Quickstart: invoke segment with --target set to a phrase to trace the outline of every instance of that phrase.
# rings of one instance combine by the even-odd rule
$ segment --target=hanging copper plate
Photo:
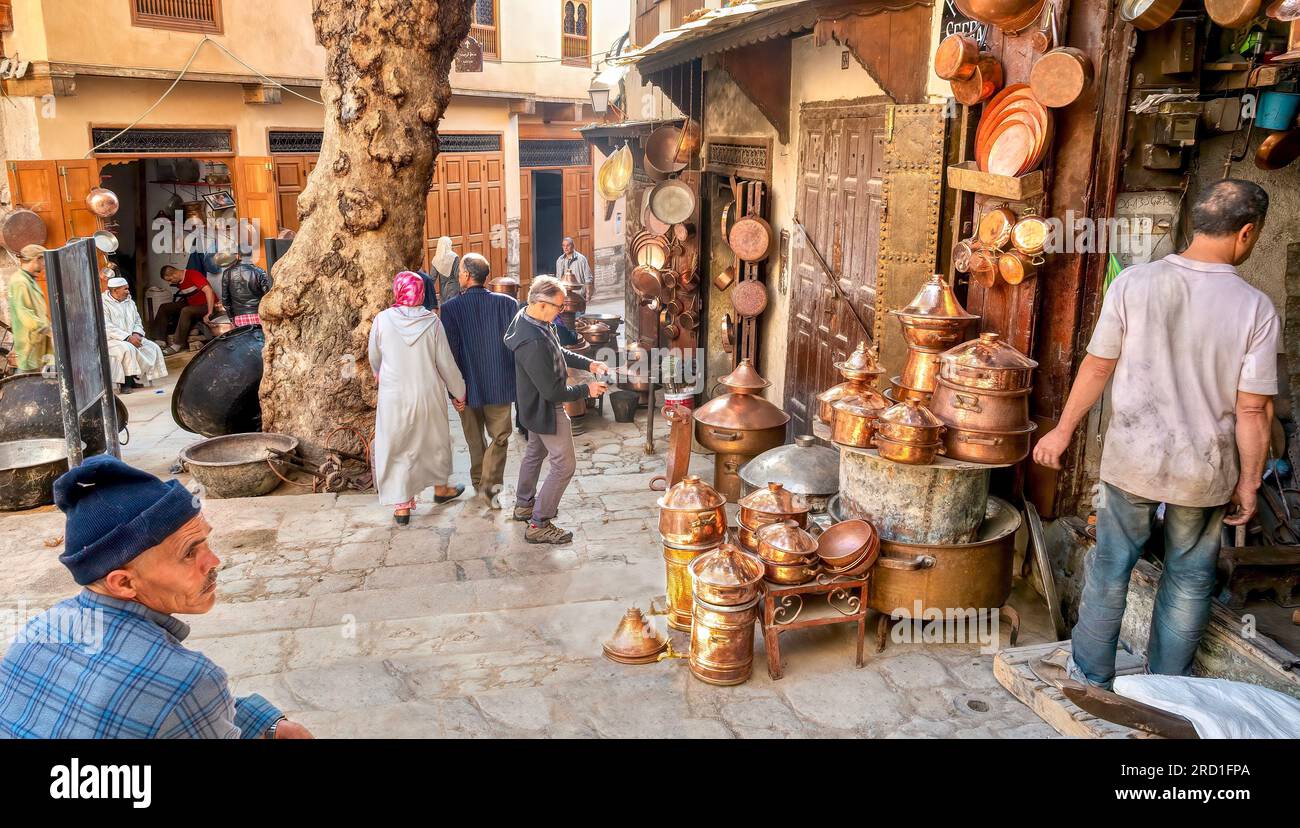
[[[648,234],[634,242],[634,258],[638,266],[659,270],[666,266],[668,259],[668,242],[661,236]]]
[[[944,39],[936,51],[934,62],[934,71],[942,80],[967,80],[975,74],[979,56],[979,46],[977,42],[961,34],[952,34]]]
[[[657,184],[651,192],[649,203],[652,214],[666,225],[665,234],[671,232],[671,227],[687,220],[694,214],[696,203],[694,191],[688,184],[680,179],[673,179]]]
[[[641,217],[643,227],[652,234],[656,236],[664,236],[671,230],[670,225],[660,220],[651,209],[651,197],[654,191],[654,187],[646,191],[643,202]]]
[[[1031,96],[1028,84],[1018,83],[1007,86],[987,103],[977,129],[977,144],[986,141],[996,125],[1002,109],[1015,100]]]
[[[1265,138],[1257,151],[1255,163],[1258,168],[1265,170],[1276,170],[1284,168],[1300,157],[1300,129],[1293,129],[1288,131],[1274,133]]]
[[[738,258],[747,262],[757,262],[765,260],[770,254],[773,241],[773,233],[771,225],[763,218],[752,212],[738,220],[731,230],[728,240],[729,245]]]
[[[634,292],[644,300],[659,300],[662,295],[662,283],[659,276],[659,271],[645,266],[638,266],[633,270],[630,279]]]
[[[1079,99],[1092,83],[1094,75],[1092,62],[1083,51],[1072,47],[1061,47],[1048,52],[1032,68],[1030,78],[1030,86],[1037,100],[1048,107],[1061,108],[1069,106]]]
[[[1051,132],[1050,116],[1047,109],[1033,99],[1031,90],[1024,88],[1001,100],[996,106],[990,105],[990,114],[985,116],[977,129],[976,156],[981,169],[985,169],[992,144],[992,139],[1000,128],[1011,122],[1021,122],[1031,126],[1034,136],[1036,148],[1045,148]]]
[[[645,165],[648,173],[652,170],[662,173],[673,174],[685,169],[687,163],[676,159],[678,148],[682,140],[682,130],[671,124],[658,127],[644,141]]]
[[[766,287],[762,282],[755,280],[747,280],[739,283],[732,289],[731,294],[732,303],[738,315],[742,318],[755,317],[761,315],[766,308],[768,301]]]
[[[43,245],[47,239],[48,229],[38,213],[23,207],[17,207],[0,217],[0,238],[7,249],[15,254],[21,251],[23,247],[34,244]]]
[[[1025,124],[1017,122],[1009,122],[998,128],[989,143],[987,167],[985,171],[993,174],[1013,177],[1019,175],[1021,169],[1032,159],[1035,148],[1034,138],[1030,130]]]
[[[1205,0],[1206,12],[1213,22],[1223,28],[1231,30],[1243,28],[1253,20],[1259,13],[1263,0]]]

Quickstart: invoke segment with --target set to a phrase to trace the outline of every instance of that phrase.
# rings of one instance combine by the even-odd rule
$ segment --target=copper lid
[[[578,325],[582,326],[585,334],[598,336],[610,333],[611,329],[606,323],[598,321],[593,321],[583,322],[579,320]]]
[[[659,508],[678,511],[701,511],[715,509],[724,505],[727,499],[697,475],[688,475],[677,484],[669,489],[658,501]]]
[[[910,399],[894,405],[879,415],[879,419],[884,422],[918,428],[935,428],[943,426],[943,422],[918,400]]]
[[[738,503],[742,508],[762,513],[793,515],[809,511],[811,507],[803,497],[788,490],[780,482],[768,482],[766,489],[760,489],[742,498]]]
[[[733,371],[720,379],[719,383],[729,388],[734,392],[751,393],[770,387],[771,383],[763,378],[754,368],[750,359],[742,359]]]
[[[907,307],[892,311],[897,316],[916,316],[949,319],[971,320],[978,317],[967,312],[958,301],[952,288],[940,274],[934,274]]]
[[[868,388],[859,390],[855,393],[844,396],[833,404],[834,410],[842,410],[855,415],[866,417],[876,417],[891,405],[876,389]]]
[[[846,360],[834,363],[834,368],[839,371],[848,380],[863,378],[872,375],[879,375],[885,373],[884,369],[879,365],[874,352],[867,347],[866,342],[862,341]]]
[[[968,341],[951,349],[943,354],[941,358],[944,362],[963,367],[982,369],[1032,369],[1038,366],[1037,362],[1029,358],[1014,348],[1002,342],[998,334],[991,332],[987,332],[980,335],[978,339]]]
[[[711,587],[742,587],[756,584],[764,576],[765,568],[761,559],[729,543],[723,543],[717,549],[699,556],[689,566],[692,576],[697,580]]]
[[[718,428],[745,431],[762,430],[784,427],[791,418],[786,412],[764,398],[748,392],[737,392],[718,396],[695,410],[694,418],[698,423]]]
[[[660,636],[644,616],[639,608],[633,607],[628,609],[611,638],[603,644],[604,654],[612,660],[622,663],[640,664],[656,661],[658,654],[664,651],[668,645],[667,639]]]
[[[792,520],[787,520],[768,525],[758,530],[757,537],[760,542],[768,545],[781,552],[794,556],[807,556],[815,552],[818,547],[818,542],[811,534],[799,527],[798,523]]]

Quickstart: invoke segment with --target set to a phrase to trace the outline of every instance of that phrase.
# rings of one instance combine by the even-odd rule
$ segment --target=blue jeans
[[[1164,569],[1155,600],[1147,652],[1148,670],[1155,675],[1188,675],[1200,639],[1208,620],[1226,505],[1206,508],[1166,504],[1164,523],[1165,556]],[[1086,576],[1077,623],[1072,632],[1072,657],[1089,681],[1109,688],[1115,676],[1116,652],[1131,572],[1152,532],[1153,519],[1159,503],[1129,493],[1102,482],[1103,501],[1097,515],[1097,544],[1086,560]]]

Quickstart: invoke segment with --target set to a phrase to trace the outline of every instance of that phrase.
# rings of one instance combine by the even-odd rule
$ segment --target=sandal
[[[434,500],[435,504],[440,504],[448,502],[457,498],[465,491],[466,487],[462,484],[459,484],[453,487],[456,493],[449,495],[438,495],[435,490]]]

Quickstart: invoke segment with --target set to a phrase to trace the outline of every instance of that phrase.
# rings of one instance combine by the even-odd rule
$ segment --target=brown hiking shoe
[[[550,520],[539,525],[529,524],[525,534],[525,539],[528,543],[541,544],[563,544],[571,542],[573,538],[572,533],[555,526]]]
[[[513,510],[512,517],[514,521],[526,522],[531,520],[534,511],[532,506],[515,506]]]

